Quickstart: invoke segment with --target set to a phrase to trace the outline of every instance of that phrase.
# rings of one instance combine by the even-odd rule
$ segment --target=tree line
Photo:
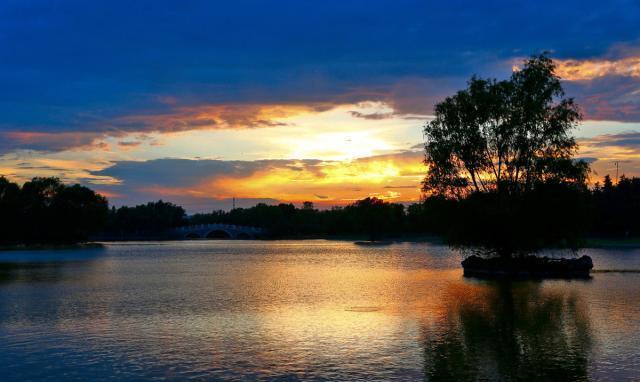
[[[561,183],[549,181],[538,185],[533,192],[528,192],[517,198],[502,201],[494,194],[477,194],[464,198],[451,198],[440,195],[430,196],[418,203],[407,205],[385,201],[375,198],[366,198],[344,207],[334,207],[330,209],[315,209],[312,202],[306,202],[299,208],[290,203],[274,205],[259,204],[250,208],[239,208],[229,211],[217,211],[192,215],[187,220],[188,224],[220,223],[264,227],[275,237],[319,237],[349,235],[359,235],[375,240],[406,235],[435,235],[458,241],[465,240],[472,242],[480,235],[484,240],[493,237],[495,242],[502,242],[508,236],[516,248],[516,243],[530,242],[529,247],[550,246],[557,240],[565,240],[568,247],[577,246],[584,236],[619,238],[640,237],[640,178],[621,177],[619,184],[612,184],[607,175],[603,185],[597,184],[591,189],[584,187],[568,187]],[[511,216],[501,215],[507,210]],[[498,206],[501,202],[510,204]]]
[[[272,238],[293,238],[343,236],[359,236],[373,240],[410,235],[434,235],[473,241],[475,236],[509,238],[514,241],[545,240],[555,232],[563,232],[565,240],[576,240],[585,235],[597,237],[622,238],[640,237],[640,178],[622,176],[615,185],[607,174],[602,183],[596,183],[593,188],[567,188],[557,184],[548,183],[522,200],[509,206],[512,215],[529,215],[523,230],[521,219],[496,216],[501,209],[495,209],[496,198],[482,194],[460,199],[434,195],[411,205],[390,202],[375,198],[365,198],[346,206],[320,210],[310,202],[304,202],[299,208],[289,202],[275,205],[258,204],[254,207],[187,215],[183,207],[162,200],[135,206],[109,207],[107,199],[87,187],[79,185],[66,185],[56,178],[35,178],[20,186],[0,176],[0,243],[10,244],[19,243],[74,242],[86,241],[99,233],[122,238],[149,235],[160,235],[166,230],[185,225],[219,223],[261,227],[266,229]],[[571,235],[566,235],[566,227],[574,227]],[[483,224],[469,224],[478,220]]]
[[[25,243],[66,242],[77,242],[86,240],[93,234],[103,228],[108,214],[108,204],[107,199],[88,188],[80,185],[66,185],[56,178],[34,178],[21,186],[8,180],[4,177],[0,177],[0,243],[10,244]]]

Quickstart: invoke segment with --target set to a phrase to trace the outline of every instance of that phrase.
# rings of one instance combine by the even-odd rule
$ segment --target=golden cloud
[[[640,57],[628,57],[623,59],[613,60],[598,59],[594,60],[556,60],[557,66],[556,72],[562,79],[570,81],[586,81],[607,76],[640,77]]]
[[[213,199],[241,198],[248,199],[274,199],[289,202],[312,201],[321,206],[344,205],[368,196],[373,196],[383,199],[406,202],[420,200],[420,184],[425,171],[421,152],[407,151],[400,153],[341,161],[308,161],[273,163],[262,165],[249,173],[233,173],[215,174],[193,184],[177,186],[165,185],[153,185],[137,190],[159,197],[183,197]]]

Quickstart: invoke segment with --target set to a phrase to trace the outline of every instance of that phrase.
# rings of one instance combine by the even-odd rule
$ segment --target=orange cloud
[[[312,167],[290,168],[273,168],[257,172],[247,177],[223,177],[211,179],[199,185],[199,188],[214,190],[219,197],[270,198],[295,202],[310,200],[322,205],[343,205],[368,196],[373,196],[398,201],[415,201],[420,199],[420,181],[424,175],[424,167],[421,163],[422,154],[412,152],[393,155],[376,156],[349,161],[328,161]],[[393,188],[401,184],[404,188]],[[412,189],[407,184],[414,185]]]
[[[234,197],[244,199],[266,199],[293,202],[312,201],[320,206],[344,205],[368,196],[400,202],[416,201],[420,199],[420,182],[424,174],[421,152],[407,151],[401,153],[369,157],[352,160],[338,161],[293,161],[249,162],[256,164],[248,166],[247,171],[229,171],[204,177],[193,184],[181,184],[177,187],[170,184],[154,184],[137,186],[136,191],[154,197],[177,200],[181,199],[220,200]],[[233,167],[246,166],[245,164],[237,164]]]
[[[98,185],[114,185],[120,182],[112,177],[92,173],[102,169],[110,163],[95,160],[90,162],[82,160],[40,157],[42,158],[23,158],[17,157],[9,159],[0,157],[3,164],[0,168],[0,175],[8,176],[14,181],[21,183],[29,180],[34,177],[44,176],[57,177],[63,181],[69,183],[88,182]]]
[[[598,59],[594,60],[556,60],[557,66],[557,73],[562,79],[570,81],[586,81],[607,76],[640,77],[640,57],[628,57],[623,59],[613,60]]]
[[[331,108],[336,105],[323,103],[310,105],[294,104],[233,104],[186,106],[176,106],[170,112],[160,113],[156,111],[121,117],[114,122],[114,127],[131,130],[167,132],[176,132],[192,130],[267,127],[286,125],[284,119],[300,114],[317,112]]]
[[[628,176],[640,176],[640,133],[633,132],[618,134],[602,135],[591,138],[579,140],[580,146],[580,155],[586,157],[598,159],[591,165],[593,172],[591,182],[594,183],[601,180],[607,174],[614,175],[616,171],[615,163],[618,163],[619,174],[624,174]]]

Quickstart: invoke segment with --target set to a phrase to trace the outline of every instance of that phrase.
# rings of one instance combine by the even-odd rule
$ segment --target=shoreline
[[[90,241],[91,242],[75,243],[54,243],[14,244],[0,245],[0,252],[21,251],[33,251],[56,250],[86,249],[103,248],[106,246],[100,242],[96,242]]]
[[[294,241],[319,240],[351,242],[357,245],[366,245],[371,246],[410,243],[427,243],[447,245],[446,240],[442,237],[434,235],[412,234],[385,238],[370,242],[365,235],[319,235],[298,237],[294,236],[260,239],[253,239],[257,241]],[[101,248],[110,243],[143,242],[204,242],[216,239],[196,239],[178,240],[171,238],[147,238],[133,237],[108,240],[100,239],[79,243],[56,243],[10,244],[0,245],[0,252],[17,251],[58,250]],[[596,238],[587,238],[583,249],[640,249],[640,238],[620,239]],[[224,240],[231,242],[239,240]]]

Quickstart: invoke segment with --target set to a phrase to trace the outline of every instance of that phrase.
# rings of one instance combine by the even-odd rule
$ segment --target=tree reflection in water
[[[588,367],[592,341],[588,313],[583,301],[573,293],[568,292],[543,290],[539,282],[497,282],[453,288],[447,293],[448,305],[442,318],[435,323],[424,328],[425,342],[425,378],[430,381],[458,381],[481,380],[521,381],[573,381],[588,380]]]

